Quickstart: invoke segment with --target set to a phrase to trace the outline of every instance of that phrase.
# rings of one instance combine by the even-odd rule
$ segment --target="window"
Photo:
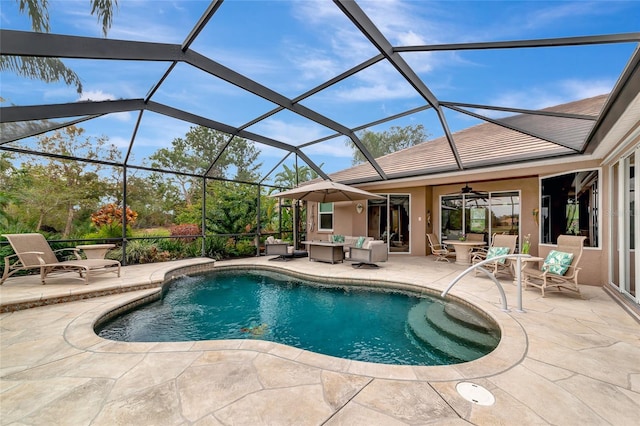
[[[457,239],[464,234],[475,233],[484,234],[485,241],[489,241],[489,237],[495,233],[505,233],[515,235],[519,235],[520,203],[519,192],[500,192],[463,194],[441,197],[441,235],[443,239]]]
[[[318,231],[333,231],[333,203],[318,203],[318,212],[319,224]]]
[[[585,170],[541,179],[541,208],[540,212],[541,228],[541,243],[556,244],[558,235],[581,235],[586,236],[585,247],[598,247],[598,227],[599,177],[598,170]]]

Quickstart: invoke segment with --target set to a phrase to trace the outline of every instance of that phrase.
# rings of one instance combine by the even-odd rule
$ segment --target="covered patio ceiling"
[[[284,166],[307,165],[324,178],[350,183],[362,183],[520,163],[544,158],[588,155],[594,152],[621,115],[634,103],[637,112],[640,89],[640,32],[599,34],[587,32],[577,35],[511,40],[493,39],[416,43],[410,41],[447,40],[447,36],[426,37],[433,28],[405,28],[404,38],[388,23],[409,10],[398,5],[381,18],[377,3],[336,0],[331,3],[298,2],[317,6],[317,14],[332,31],[324,40],[315,32],[318,54],[342,61],[317,61],[316,78],[285,79],[270,86],[255,68],[260,62],[259,50],[270,48],[260,41],[266,30],[295,45],[293,26],[300,30],[318,30],[311,14],[301,19],[295,2],[264,2],[288,15],[287,20],[269,23],[260,20],[261,3],[225,1],[189,3],[205,10],[189,26],[176,25],[173,34],[183,34],[182,42],[166,42],[166,35],[149,31],[143,40],[92,37],[82,33],[44,33],[4,28],[0,30],[1,55],[68,59],[70,68],[102,68],[101,77],[84,86],[131,86],[109,97],[88,93],[67,102],[34,103],[28,95],[32,82],[26,79],[10,80],[3,71],[2,98],[11,105],[0,108],[1,135],[0,150],[21,154],[53,155],[36,149],[35,137],[70,125],[97,126],[90,132],[117,139],[122,153],[121,161],[103,160],[114,165],[156,170],[145,161],[149,147],[169,147],[172,138],[185,135],[149,133],[151,128],[188,130],[189,126],[204,126],[227,134],[226,149],[239,137],[256,143],[263,165],[258,183],[269,185]],[[575,65],[541,70],[549,73],[549,80],[579,78],[570,72],[600,61],[593,56],[594,48],[610,50],[606,73],[616,75],[601,98],[584,112],[522,100],[515,102],[502,94],[514,90],[505,85],[526,86],[527,80],[495,81],[479,76],[471,86],[468,79],[456,81],[460,69],[486,67],[531,67],[548,55]],[[431,137],[420,145],[425,153],[437,152],[441,159],[434,166],[423,160],[417,165],[398,168],[392,157],[378,160],[360,137],[362,130],[383,131],[390,127],[423,124]],[[459,144],[465,137],[464,128],[490,123],[496,134],[507,131],[506,143],[524,136],[515,153],[483,152]],[[235,45],[233,37],[219,33],[217,27],[236,16],[243,16],[241,26],[253,48]],[[330,160],[340,149],[359,150],[365,160],[357,173],[338,173],[352,164]],[[357,99],[361,83],[378,77],[380,90],[374,101]],[[481,86],[494,85],[494,96],[479,96]],[[221,155],[219,151],[200,175],[208,175]],[[559,96],[557,104],[569,104],[580,99]],[[340,36],[358,39],[352,45],[340,44]],[[429,8],[428,3],[408,3],[409,8]],[[224,110],[235,108],[238,102],[241,113],[232,116]],[[387,109],[385,105],[400,97],[404,101]],[[345,109],[362,109],[362,114],[346,114]],[[435,75],[438,69],[447,74],[446,82]],[[275,59],[282,57],[274,51],[266,53]],[[442,18],[455,22],[455,15]]]

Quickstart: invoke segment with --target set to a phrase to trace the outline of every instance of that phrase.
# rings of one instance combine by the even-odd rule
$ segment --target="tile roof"
[[[583,151],[588,137],[609,95],[601,95],[590,98],[542,109],[540,113],[556,113],[561,116],[540,115],[524,113],[494,120],[498,124],[484,123],[453,133],[453,139],[464,168],[476,168],[573,154],[578,155]],[[375,159],[390,178],[397,178],[433,174],[459,170],[447,139],[443,136]],[[361,164],[332,174],[332,180],[343,182],[355,182],[376,181],[381,179],[370,164]],[[518,127],[521,131],[511,130]]]

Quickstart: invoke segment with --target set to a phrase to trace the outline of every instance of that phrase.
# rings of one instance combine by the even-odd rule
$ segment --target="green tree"
[[[358,136],[362,142],[374,158],[377,158],[418,144],[426,141],[429,136],[425,131],[423,125],[419,124],[414,126],[410,125],[405,127],[392,126],[390,129],[382,132],[374,132],[367,130],[362,131]],[[344,145],[353,147],[353,155],[352,164],[356,165],[367,161],[362,152],[353,145],[351,140],[346,140]]]
[[[157,174],[153,177],[156,186],[160,187],[177,203],[170,209],[175,212],[177,223],[200,223],[200,210],[202,203],[202,178],[198,176],[208,171],[207,177],[223,177],[237,180],[254,181],[258,180],[258,171],[261,166],[257,161],[259,152],[252,142],[239,138],[234,138],[232,142],[227,145],[230,136],[209,128],[200,126],[191,128],[183,138],[177,138],[173,140],[170,148],[162,148],[150,156],[153,167],[179,171],[187,173],[186,175],[174,174]],[[226,196],[227,192],[221,191],[217,196]],[[216,163],[211,165],[218,156]]]
[[[318,177],[318,175],[313,169],[308,166],[289,167],[285,164],[283,166],[283,170],[275,175],[274,184],[279,187],[286,188],[291,188],[296,186],[300,183],[312,180]],[[322,168],[324,164],[323,162],[319,167]],[[272,191],[275,191],[275,187]]]
[[[216,234],[238,234],[255,232],[257,227],[257,205],[256,188],[252,185],[229,182],[221,182],[212,182],[211,188],[212,202],[207,204],[207,227]]]
[[[140,228],[163,227],[173,224],[174,210],[175,206],[180,204],[180,197],[173,187],[169,185],[161,179],[162,175],[157,173],[150,176],[135,173],[127,177],[127,204],[138,213],[138,218],[136,224]],[[122,198],[116,201],[117,205],[122,205]]]
[[[7,226],[10,219],[9,208],[16,200],[8,191],[11,177],[15,172],[12,162],[12,157],[10,153],[0,152],[0,189],[0,214],[0,225]]]
[[[261,201],[262,210],[262,226],[265,231],[270,232],[278,231],[281,223],[284,230],[292,230],[293,226],[293,219],[292,208],[296,208],[290,204],[284,205],[281,209],[277,199],[270,197],[263,197]],[[289,167],[283,164],[283,170],[275,175],[274,184],[281,188],[290,188],[295,187],[300,183],[312,180],[318,178],[318,174],[313,169],[308,166]],[[306,223],[306,203],[302,203],[302,207],[299,211],[299,223]],[[272,187],[268,192],[271,193],[279,191],[276,187]],[[324,163],[318,167],[322,168]]]
[[[51,157],[35,157],[30,161],[23,163],[13,182],[14,196],[19,199],[22,213],[26,219],[31,218],[36,230],[40,230],[45,224],[63,228],[62,235],[64,239],[70,236],[74,220],[81,210],[94,210],[106,193],[110,180],[102,177],[104,165],[72,160],[61,160]],[[104,138],[84,137],[84,129],[73,126],[69,126],[54,132],[49,136],[39,136],[37,144],[40,151],[81,158],[115,161],[120,157],[119,151]]]
[[[10,56],[0,55],[0,71],[8,70],[24,77],[41,80],[47,82],[63,81],[68,85],[75,85],[78,93],[82,93],[82,85],[80,77],[72,70],[65,66],[63,62],[56,58]],[[48,8],[49,4],[48,0],[16,0],[21,13],[26,13],[30,18],[33,31],[38,32],[50,32],[49,12]],[[102,23],[102,30],[105,38],[112,24],[114,11],[117,7],[117,0],[90,0],[92,15],[96,15]]]

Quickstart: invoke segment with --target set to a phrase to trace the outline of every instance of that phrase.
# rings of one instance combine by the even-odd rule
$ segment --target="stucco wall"
[[[410,222],[411,256],[424,256],[430,254],[427,248],[426,233],[433,232],[438,233],[440,228],[439,208],[440,196],[460,192],[461,187],[467,182],[477,191],[521,191],[521,235],[530,234],[531,254],[543,257],[555,246],[539,244],[539,227],[533,214],[534,209],[539,208],[539,187],[540,177],[590,168],[600,168],[599,161],[591,161],[524,167],[516,170],[470,173],[430,179],[426,177],[406,182],[386,182],[366,185],[361,188],[374,193],[409,194],[411,202]],[[600,219],[600,248],[585,248],[581,264],[582,270],[579,277],[579,283],[587,285],[601,285],[606,282],[608,274],[606,256],[602,255],[607,252],[609,219],[602,213]],[[346,235],[367,235],[367,217],[366,208],[360,215],[356,211],[356,202],[334,203],[334,233]],[[314,231],[307,234],[310,239],[327,239],[330,232],[317,232],[317,203],[309,203],[309,208],[314,208],[316,221]],[[609,202],[604,171],[601,170],[601,205],[604,210]],[[428,211],[431,217],[431,226],[427,223]],[[407,255],[393,253],[390,255]]]

